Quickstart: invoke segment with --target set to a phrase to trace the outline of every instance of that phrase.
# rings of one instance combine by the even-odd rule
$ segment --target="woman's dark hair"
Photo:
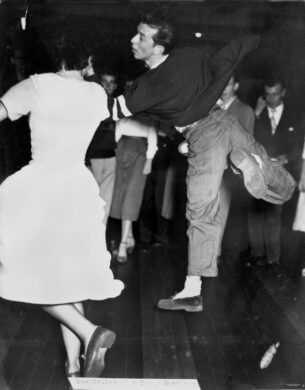
[[[46,45],[50,60],[53,66],[52,67],[54,71],[61,69],[63,64],[67,70],[80,70],[84,68],[88,63],[88,59],[90,54],[88,46],[84,43],[84,38],[78,37],[75,31],[71,31],[63,30],[59,29],[52,35]]]
[[[166,18],[162,12],[157,11],[153,13],[148,13],[141,18],[141,22],[148,25],[148,26],[157,30],[153,37],[152,37],[156,45],[160,45],[164,47],[164,54],[168,54],[172,50],[174,46],[176,41],[176,37],[175,30],[173,23],[167,18]]]

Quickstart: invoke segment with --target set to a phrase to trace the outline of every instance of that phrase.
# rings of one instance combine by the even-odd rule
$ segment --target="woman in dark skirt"
[[[151,172],[152,160],[157,150],[157,133],[152,121],[146,118],[134,118],[130,119],[124,119],[118,122],[116,128],[116,138],[117,142],[116,157],[117,162],[115,186],[110,215],[114,218],[121,219],[122,223],[121,236],[117,259],[118,263],[125,263],[127,260],[127,253],[132,251],[135,244],[132,228],[132,222],[138,219],[144,191],[147,175]]]

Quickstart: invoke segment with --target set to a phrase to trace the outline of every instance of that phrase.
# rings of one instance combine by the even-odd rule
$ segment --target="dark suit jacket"
[[[232,116],[236,118],[247,132],[253,135],[255,120],[255,115],[253,109],[248,105],[243,102],[238,98],[236,98],[231,104],[228,108],[227,110]]]
[[[303,125],[304,121],[297,115],[294,109],[285,104],[284,105],[283,112],[281,118],[274,135],[272,135],[271,124],[268,114],[268,109],[266,108],[261,112],[260,117],[256,119],[254,131],[254,138],[265,147],[270,157],[275,158],[283,154],[287,155],[288,163],[285,167],[289,170],[296,179],[298,178],[300,169],[303,140]]]

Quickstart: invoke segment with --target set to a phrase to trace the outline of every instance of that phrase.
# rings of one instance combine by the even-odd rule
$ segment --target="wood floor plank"
[[[232,381],[239,383],[249,383],[249,378],[244,370],[244,365],[239,352],[243,347],[243,339],[240,332],[238,333],[233,333],[230,325],[229,314],[224,307],[223,300],[226,295],[226,291],[223,287],[221,280],[215,281],[216,288],[221,290],[222,300],[218,299],[218,307],[216,311],[214,305],[207,308],[208,323],[210,323],[212,331],[215,337],[215,342],[217,343],[225,361],[225,365],[226,371],[224,379],[224,383],[228,383]],[[243,322],[243,318],[240,318],[240,327],[245,327],[245,323]]]
[[[162,312],[156,308],[156,303],[160,298],[160,296],[167,286],[163,281],[164,267],[165,265],[163,261],[162,254],[159,250],[154,250],[146,260],[140,263],[141,287],[141,304],[142,324],[143,346],[143,361],[144,377],[151,378],[180,378],[179,367],[172,326],[170,313]]]
[[[179,378],[189,379],[196,378],[196,370],[192,356],[190,343],[184,316],[183,313],[178,313],[168,312],[167,316],[170,322],[169,323],[174,344],[171,348],[175,347],[175,359],[177,359],[179,371]],[[168,291],[170,288],[173,292],[173,289],[176,284],[173,277],[174,274],[173,269],[173,263],[170,256],[171,252],[166,250],[161,250],[159,253],[158,272],[157,276],[162,280],[163,290],[158,291],[155,297],[156,303],[160,298],[169,297],[170,295]],[[159,309],[160,315],[162,315],[162,311]],[[165,295],[160,295],[163,291]]]

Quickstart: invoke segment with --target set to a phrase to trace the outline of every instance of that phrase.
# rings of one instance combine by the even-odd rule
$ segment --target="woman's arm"
[[[298,188],[300,192],[305,192],[305,140],[304,143],[302,155],[302,164],[301,173],[298,185]]]
[[[152,160],[154,156],[158,149],[157,144],[157,131],[155,127],[151,126],[150,126],[148,127],[147,128],[147,147],[146,158]]]
[[[157,144],[157,131],[155,127],[151,126],[147,127],[147,143],[146,160],[143,171],[143,174],[146,175],[150,174],[152,170],[152,162],[155,155],[158,149]]]
[[[303,157],[302,163],[302,167],[301,174],[298,186],[300,192],[305,192],[305,160]]]
[[[8,116],[7,110],[6,109],[3,103],[0,100],[0,122],[7,118]]]

